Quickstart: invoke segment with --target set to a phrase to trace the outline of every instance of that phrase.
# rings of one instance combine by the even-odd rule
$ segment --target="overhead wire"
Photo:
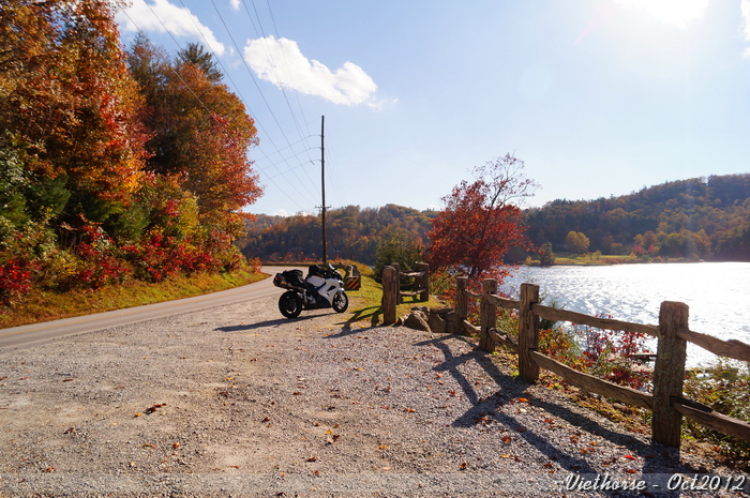
[[[234,46],[237,50],[244,65],[254,84],[272,117],[281,132],[282,135],[287,143],[291,143],[266,98],[252,71],[249,67],[246,60],[242,56],[242,51],[236,41],[224,19],[214,0],[210,0],[214,8],[230,38]],[[310,194],[312,195],[308,185],[301,181],[295,171],[294,175]],[[269,140],[271,141],[275,148],[278,148],[273,142],[269,135]]]
[[[254,0],[252,0],[253,10],[258,21],[258,26],[256,26],[255,21],[248,8],[245,0],[240,0],[257,36],[265,41],[267,37],[263,28],[260,16],[255,5]],[[289,101],[284,85],[279,85],[293,121],[300,136],[304,136],[298,119]],[[277,65],[272,54],[269,49],[267,43],[263,43],[266,55],[276,75],[277,79],[279,78]],[[303,171],[312,184],[313,182],[306,170]],[[269,13],[273,19],[273,15],[269,3]],[[306,133],[311,136],[309,126]],[[282,45],[280,45],[283,55],[285,52]],[[304,121],[304,114],[300,106]],[[278,30],[276,35],[279,39]],[[297,96],[298,102],[300,97]],[[288,63],[287,65],[287,73],[288,71]]]
[[[170,68],[190,92],[197,101],[208,113],[213,113],[183,78],[178,71],[174,70],[169,62],[165,60],[167,67]],[[153,15],[157,19],[181,51],[182,47],[175,37],[156,13],[146,1],[146,4]],[[121,6],[118,6],[123,13],[140,33],[145,33],[135,22],[125,9]],[[285,190],[272,181],[279,189],[283,193],[294,203],[303,210],[306,209],[301,205],[295,199],[288,195]],[[219,61],[226,74],[226,69],[207,42],[207,46],[214,56]],[[230,79],[237,89],[239,94],[239,89],[233,81],[230,75]],[[149,39],[148,43],[155,48]],[[241,96],[242,100],[247,100]],[[201,33],[201,36],[206,40]],[[201,32],[199,28],[199,33]]]

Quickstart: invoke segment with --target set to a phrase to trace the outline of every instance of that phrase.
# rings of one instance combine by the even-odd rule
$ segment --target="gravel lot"
[[[577,478],[638,482],[647,473],[664,484],[677,473],[708,473],[738,479],[742,476],[683,449],[681,456],[574,405],[561,393],[515,380],[498,358],[477,351],[473,340],[396,328],[350,329],[331,311],[305,312],[299,320],[282,319],[273,297],[78,336],[20,350],[0,352],[0,496],[636,496],[748,496],[729,491],[669,493],[648,483],[647,493],[566,490],[564,479]]]

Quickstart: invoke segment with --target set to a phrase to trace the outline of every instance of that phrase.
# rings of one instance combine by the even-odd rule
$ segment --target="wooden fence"
[[[399,264],[394,263],[384,268],[382,280],[383,294],[381,305],[383,311],[385,323],[394,323],[396,320],[396,306],[402,302],[404,297],[412,297],[416,300],[424,302],[429,301],[429,266],[427,263],[419,262],[414,264],[415,272],[401,272]],[[402,284],[402,279],[414,279],[410,283]]]
[[[687,417],[721,433],[750,441],[750,424],[714,411],[710,408],[683,397],[687,341],[691,342],[717,355],[750,363],[750,346],[738,340],[723,341],[708,335],[689,330],[688,323],[689,309],[685,303],[664,301],[661,305],[658,326],[632,323],[595,317],[567,310],[553,308],[539,304],[539,286],[531,284],[522,284],[518,302],[497,296],[497,282],[492,279],[484,280],[482,294],[469,292],[467,277],[458,277],[455,312],[457,324],[469,333],[478,333],[480,338],[479,348],[491,353],[499,342],[519,353],[519,372],[521,377],[532,382],[538,380],[540,367],[548,370],[564,378],[572,384],[594,393],[623,402],[652,410],[652,432],[654,441],[673,447],[679,447],[682,417]],[[551,321],[566,321],[602,329],[645,333],[656,338],[658,343],[652,382],[653,394],[637,391],[575,370],[538,352],[539,329],[540,317]],[[497,307],[519,311],[519,328],[517,340],[495,330]],[[480,299],[480,328],[467,321],[469,299]]]

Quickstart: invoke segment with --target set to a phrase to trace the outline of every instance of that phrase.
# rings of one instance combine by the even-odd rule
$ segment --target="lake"
[[[500,289],[517,300],[521,283],[527,282],[539,285],[543,304],[556,303],[557,307],[592,315],[602,313],[618,320],[657,325],[661,301],[678,301],[689,305],[689,326],[691,330],[727,340],[737,339],[750,344],[750,263],[729,262],[725,263],[677,263],[579,267],[571,266],[556,266],[548,268],[520,267],[516,274],[506,280]],[[688,365],[694,366],[713,362],[717,356],[688,343]]]

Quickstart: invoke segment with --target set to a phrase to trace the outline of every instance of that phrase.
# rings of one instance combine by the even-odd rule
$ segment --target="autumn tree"
[[[565,241],[565,246],[568,251],[578,254],[582,254],[587,252],[589,248],[590,244],[589,238],[585,236],[582,232],[571,231],[567,235]]]
[[[70,221],[84,214],[87,218],[102,221],[126,209],[141,177],[145,154],[142,146],[146,138],[137,117],[143,102],[125,64],[110,3],[104,0],[54,1],[7,0],[0,9],[1,35],[3,50],[0,56],[0,69],[4,75],[0,100],[0,126],[5,132],[0,145],[12,151],[23,164],[28,186],[26,190],[27,199],[38,204],[35,214],[40,217],[53,208]]]
[[[430,235],[429,260],[433,268],[461,268],[474,282],[490,275],[501,280],[508,272],[502,264],[502,257],[514,246],[530,248],[531,244],[524,234],[526,229],[522,224],[522,210],[512,201],[533,195],[537,183],[524,177],[522,170],[525,163],[512,155],[508,154],[474,169],[475,181],[471,183],[464,181],[454,188],[451,194],[443,198],[445,207],[434,221]]]
[[[140,85],[150,111],[144,120],[152,135],[146,146],[151,155],[146,168],[157,174],[171,177],[178,181],[184,191],[196,200],[201,223],[220,229],[232,238],[239,236],[243,229],[241,208],[254,202],[262,193],[252,162],[247,156],[248,150],[258,142],[254,120],[248,116],[244,104],[221,81],[221,73],[215,70],[215,61],[199,46],[191,46],[181,52],[175,60],[170,61],[144,37],[140,35],[131,49],[128,60],[131,72]]]

